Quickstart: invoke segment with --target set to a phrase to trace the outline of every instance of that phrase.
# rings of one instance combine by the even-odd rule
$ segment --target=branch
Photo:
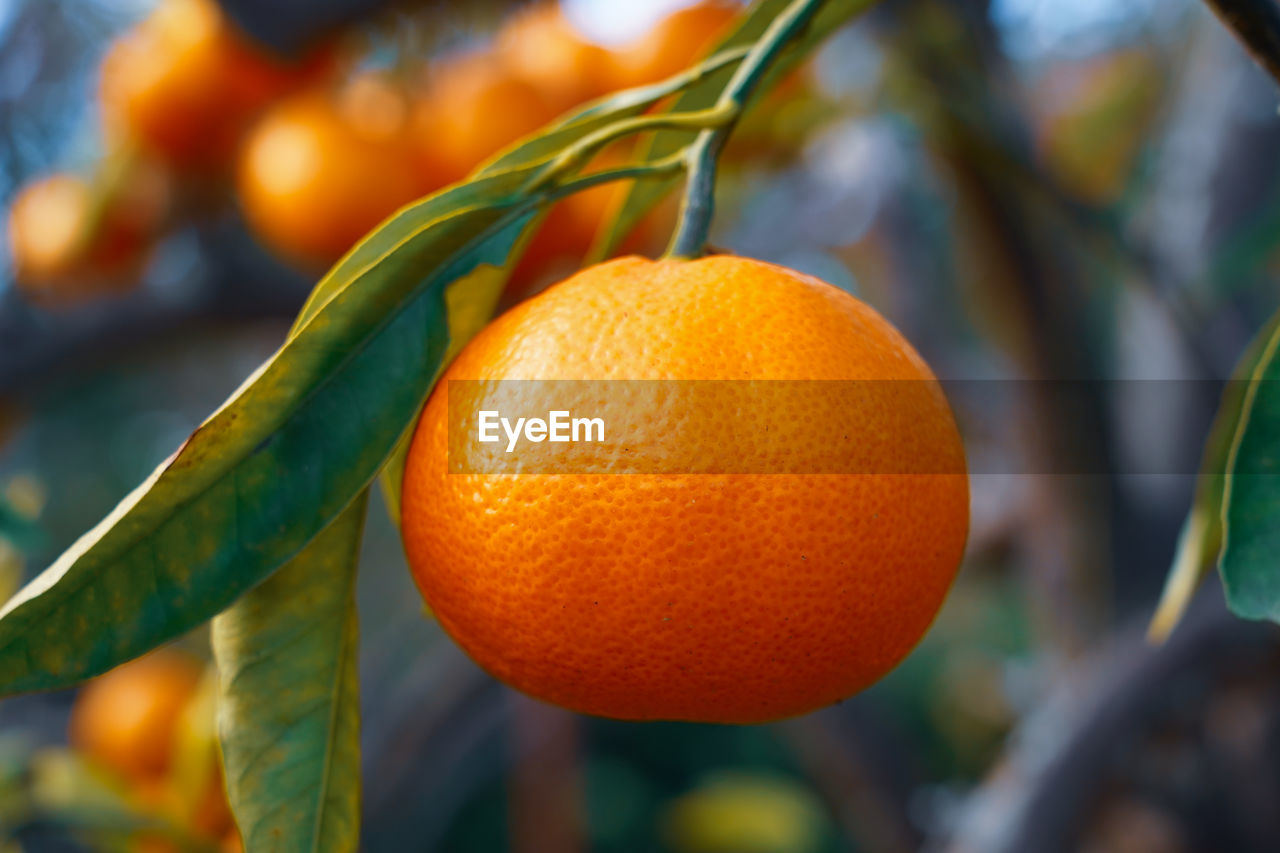
[[[1144,736],[1159,730],[1189,702],[1207,708],[1211,698],[1231,677],[1244,678],[1232,666],[1246,665],[1265,673],[1278,648],[1274,626],[1239,620],[1227,612],[1217,583],[1204,589],[1186,618],[1164,645],[1152,646],[1145,641],[1140,620],[1136,620],[1059,679],[1048,698],[1022,720],[1017,731],[1007,739],[1008,751],[986,780],[969,795],[951,839],[936,849],[945,853],[1013,853],[1030,850],[1047,853],[1076,849],[1091,810],[1123,764]]]
[[[733,110],[729,121],[704,131],[688,150],[689,173],[680,212],[678,225],[667,254],[673,257],[693,258],[701,254],[707,238],[714,209],[714,191],[717,159],[748,98],[759,84],[781,51],[794,38],[801,33],[826,0],[794,0],[773,22],[740,64],[716,103],[717,108]]]
[[[1237,37],[1257,63],[1280,83],[1280,7],[1272,0],[1205,0],[1206,4]]]

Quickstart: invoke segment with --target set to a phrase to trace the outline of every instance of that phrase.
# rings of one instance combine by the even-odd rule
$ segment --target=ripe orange
[[[507,312],[465,346],[428,401],[412,442],[403,489],[403,539],[415,581],[444,628],[483,668],[522,691],[578,711],[617,718],[750,723],[803,713],[845,698],[888,672],[916,643],[931,622],[953,578],[967,535],[968,497],[962,446],[949,409],[926,364],[892,326],[865,304],[816,279],[763,262],[721,255],[694,261],[621,259],[587,269]],[[912,388],[899,405],[852,405],[832,424],[821,386],[808,404],[784,410],[781,432],[749,420],[729,435],[684,433],[677,454],[713,472],[797,454],[842,466],[853,453],[867,473],[657,473],[641,458],[639,474],[604,474],[620,457],[601,460],[601,473],[526,474],[482,473],[486,458],[447,459],[449,383],[455,379],[890,380]],[[590,415],[635,427],[641,436],[671,436],[680,426],[666,409],[639,410],[605,394]],[[488,402],[492,383],[475,383],[453,401],[466,409]]]
[[[429,189],[418,171],[409,134],[409,105],[403,94],[386,79],[364,75],[333,96],[324,92],[307,92],[276,105],[248,135],[238,164],[237,187],[246,219],[263,242],[285,256],[313,267],[332,263],[379,222]]]
[[[627,88],[657,82],[686,69],[711,51],[719,37],[725,34],[728,26],[743,10],[739,4],[725,0],[705,0],[667,16],[652,29],[615,53],[615,88]]]
[[[76,699],[69,727],[69,737],[72,745],[94,761],[128,779],[136,781],[156,780],[168,770],[172,757],[174,735],[179,717],[198,686],[203,669],[196,660],[174,649],[161,649],[117,668],[85,685]]]
[[[71,304],[96,295],[123,291],[134,285],[167,209],[167,184],[160,173],[141,169],[108,198],[95,199],[95,191],[86,180],[71,174],[55,174],[30,183],[16,195],[9,212],[8,235],[16,282],[30,298],[52,307]]]
[[[415,117],[415,133],[424,174],[434,186],[443,186],[463,178],[479,164],[518,139],[530,133],[555,117],[556,111],[535,85],[515,74],[488,55],[477,53],[455,58],[434,70]]]
[[[317,50],[293,63],[274,58],[238,31],[212,0],[163,0],[154,12],[135,28],[112,45],[102,64],[100,90],[106,133],[115,144],[133,144],[183,170],[220,169],[228,165],[247,122],[270,101],[326,74],[333,63],[329,49]]]
[[[536,86],[556,114],[608,92],[613,72],[613,59],[609,51],[584,39],[565,18],[557,3],[541,3],[512,16],[498,34],[495,46],[496,57],[512,72]]]

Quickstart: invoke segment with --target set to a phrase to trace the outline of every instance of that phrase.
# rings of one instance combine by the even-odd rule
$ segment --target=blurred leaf
[[[611,255],[647,214],[677,184],[675,177],[634,181],[612,219],[601,231],[588,257],[588,262],[597,262]],[[875,4],[878,0],[829,0],[818,13],[804,34],[784,51],[766,78],[753,94],[746,107],[756,102],[783,76],[837,28]],[[712,55],[751,45],[766,31],[772,22],[789,4],[791,0],[758,0],[730,34],[715,49]],[[670,106],[670,112],[680,112],[706,109],[715,105],[723,89],[733,75],[735,67],[727,67],[709,74],[683,91]],[[638,159],[653,161],[675,153],[687,142],[685,135],[668,131],[656,132],[638,153]]]
[[[192,853],[214,853],[217,846],[208,841],[193,837],[181,827],[157,815],[147,813],[104,779],[74,751],[50,747],[33,754],[30,766],[30,794],[39,820],[68,830],[96,851],[138,851],[144,839],[164,849]]]
[[[824,824],[823,808],[811,793],[786,779],[767,776],[732,775],[716,778],[675,801],[665,817],[666,835],[673,849],[685,853],[808,853],[817,849],[821,843]]]
[[[5,494],[0,493],[0,539],[6,540],[20,553],[29,553],[43,547],[45,540],[44,532],[38,523],[28,514],[12,503]]]
[[[1221,299],[1241,290],[1268,266],[1274,267],[1280,258],[1280,248],[1275,237],[1280,231],[1280,193],[1268,193],[1255,212],[1234,225],[1234,229],[1226,235],[1216,247],[1211,258],[1206,278],[1211,284],[1210,292],[1217,298]]]
[[[1251,344],[1237,365],[1225,389],[1205,444],[1192,507],[1184,523],[1168,578],[1155,614],[1148,629],[1148,638],[1154,642],[1163,641],[1178,623],[1198,586],[1218,562],[1223,547],[1224,497],[1233,444],[1249,417],[1247,411],[1248,393],[1253,387],[1253,378],[1280,336],[1280,314],[1277,314]]]
[[[201,824],[209,807],[210,795],[223,796],[219,749],[216,730],[216,710],[218,695],[218,682],[216,670],[213,666],[207,668],[195,692],[188,701],[177,722],[174,738],[171,766],[166,780],[173,797],[173,804],[184,825],[205,829]],[[261,586],[247,594],[253,596]]]
[[[6,601],[14,594],[21,584],[24,571],[24,561],[20,552],[4,535],[0,533],[0,601]]]
[[[229,797],[247,850],[347,851],[358,847],[360,802],[358,643],[355,598],[356,567],[367,506],[367,489],[296,558],[214,620],[212,638],[220,676],[220,728]]]
[[[1107,204],[1120,196],[1129,182],[1134,163],[1150,135],[1150,123],[1157,116],[1164,75],[1153,56],[1140,50],[1133,49],[1091,58],[1076,84],[1069,103],[1049,117],[1040,130],[1040,144],[1048,167],[1056,173],[1071,192],[1090,202]]]
[[[11,727],[8,732],[0,736],[0,837],[10,834],[33,819],[33,806],[28,788],[28,770],[34,749],[29,737],[15,727]]]
[[[1280,318],[1273,321],[1260,354],[1248,374],[1249,382],[1244,389],[1238,425],[1227,462],[1222,501],[1222,550],[1220,569],[1229,608],[1243,618],[1280,620]]]

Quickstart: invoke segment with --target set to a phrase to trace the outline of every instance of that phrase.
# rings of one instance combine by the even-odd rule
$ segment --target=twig
[[[723,126],[736,116],[736,108],[731,105],[718,105],[712,109],[683,113],[635,116],[621,119],[581,138],[547,163],[530,178],[523,191],[530,194],[579,167],[610,142],[645,131],[659,129],[682,129],[697,131]],[[634,177],[646,177],[647,173],[639,173]]]
[[[734,118],[717,127],[703,131],[688,150],[689,172],[685,194],[682,201],[678,226],[666,255],[674,257],[693,257],[699,254],[705,244],[714,210],[714,186],[718,156],[746,101],[768,71],[772,63],[789,42],[804,30],[826,0],[795,0],[772,23],[739,66],[718,100],[717,108],[734,108]]]

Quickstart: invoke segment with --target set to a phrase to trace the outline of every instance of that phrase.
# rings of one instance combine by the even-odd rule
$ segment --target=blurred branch
[[[511,853],[540,853],[551,850],[561,853],[582,853],[588,846],[585,836],[586,815],[581,718],[569,711],[539,701],[514,691],[507,691],[511,752],[508,776],[508,811]]]
[[[855,849],[877,851],[881,853],[905,853],[918,849],[921,839],[919,831],[908,819],[911,784],[890,778],[890,761],[900,775],[911,762],[903,758],[908,748],[889,734],[857,699],[835,707],[780,723],[778,729],[795,751],[797,759],[845,833],[855,844]]]
[[[984,784],[970,794],[953,837],[937,849],[952,853],[1016,853],[1027,850],[1049,853],[1076,849],[1092,806],[1106,793],[1106,779],[1146,732],[1159,726],[1159,714],[1168,714],[1191,694],[1199,706],[1228,665],[1267,664],[1277,650],[1275,626],[1239,621],[1226,610],[1217,584],[1206,588],[1168,642],[1155,648],[1145,641],[1140,618],[1083,662],[1008,738],[1009,751]]]
[[[501,734],[509,721],[510,707],[505,690],[478,669],[453,642],[442,641],[412,661],[412,671],[395,693],[381,696],[372,713],[382,715],[365,721],[364,730],[364,760],[365,800],[361,850],[435,850],[458,811],[485,781],[495,778],[509,761]]]
[[[1030,380],[1102,377],[1096,330],[1090,326],[1086,266],[1075,245],[1058,239],[1060,228],[1027,186],[1040,183],[1036,170],[1010,168],[1011,160],[1032,164],[1029,123],[1018,111],[1014,85],[982,5],[918,1],[905,8],[893,37],[903,60],[899,90],[926,130],[934,155],[947,168],[958,192],[959,219],[975,249],[974,281],[990,294],[992,328],[1006,330],[1003,343]],[[1042,478],[1034,478],[1029,505],[1035,516],[1025,535],[1033,600],[1050,644],[1068,658],[1084,651],[1099,631],[1110,603],[1109,522],[1106,512],[1116,492],[1114,478]],[[1031,454],[1069,461],[1082,471],[1113,471],[1109,406],[1097,383],[1087,384],[1088,391],[1069,403],[1043,392],[1030,399],[1022,432]]]
[[[1257,63],[1265,69],[1276,81],[1280,83],[1280,8],[1274,0],[1205,0],[1205,2],[1242,43]]]

